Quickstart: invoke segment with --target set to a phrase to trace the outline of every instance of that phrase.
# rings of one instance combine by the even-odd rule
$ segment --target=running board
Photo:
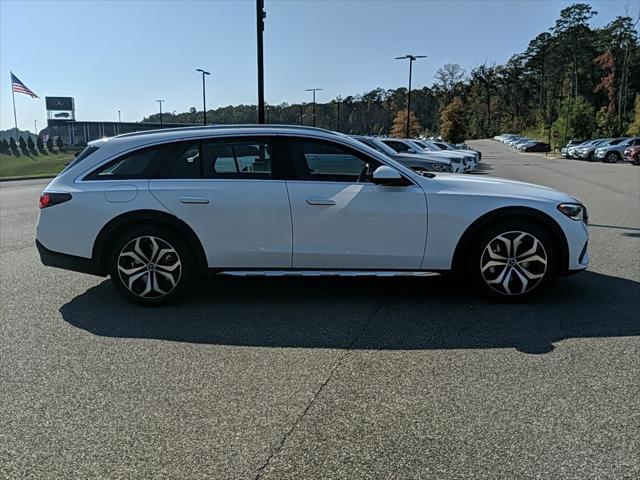
[[[250,270],[245,271],[237,270],[222,271],[217,274],[224,276],[247,277],[282,277],[293,276],[316,277],[359,277],[363,276],[372,277],[427,277],[438,276],[439,274],[434,272],[420,271],[374,271],[318,270],[264,270],[266,271]]]

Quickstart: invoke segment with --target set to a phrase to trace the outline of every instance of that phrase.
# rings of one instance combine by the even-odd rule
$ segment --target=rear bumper
[[[106,275],[93,260],[52,251],[43,246],[37,239],[36,244],[40,257],[42,263],[46,266],[54,267],[98,276],[106,276]]]

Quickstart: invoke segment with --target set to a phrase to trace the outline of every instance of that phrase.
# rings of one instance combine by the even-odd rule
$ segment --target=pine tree
[[[26,153],[27,147],[27,145],[23,137],[19,137],[19,142],[18,140],[19,146],[20,148],[23,153]]]
[[[11,137],[9,142],[11,151],[15,154],[18,154],[18,148],[14,138],[12,137]]]
[[[56,145],[59,151],[60,150],[61,150],[64,145],[62,138],[59,136],[58,136],[56,141]]]
[[[31,136],[29,136],[27,140],[27,146],[30,151],[34,151],[35,149],[35,144]]]
[[[38,135],[37,140],[37,147],[40,152],[44,152],[44,144],[40,135],[39,137]]]
[[[1,143],[0,141],[0,153],[5,154],[9,153],[9,144],[6,139],[3,139]]]
[[[51,136],[49,136],[46,143],[47,150],[52,153],[54,152],[54,149],[53,140]]]
[[[402,138],[406,137],[406,110],[400,110],[396,115],[394,119],[390,134],[393,137]],[[416,137],[422,134],[424,130],[413,111],[411,111],[410,118],[410,127],[409,136],[412,138]]]

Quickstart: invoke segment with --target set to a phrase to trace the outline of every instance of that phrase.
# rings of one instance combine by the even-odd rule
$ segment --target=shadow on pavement
[[[393,350],[491,348],[514,348],[526,353],[545,353],[553,350],[553,342],[571,338],[640,336],[640,286],[638,282],[588,272],[559,280],[540,298],[525,304],[499,304],[487,302],[468,293],[452,279],[435,277],[419,279],[401,278],[205,278],[179,304],[161,308],[144,308],[130,304],[119,295],[108,279],[78,296],[60,308],[63,318],[72,325],[99,336],[150,339],[209,344],[260,347],[385,349]]]

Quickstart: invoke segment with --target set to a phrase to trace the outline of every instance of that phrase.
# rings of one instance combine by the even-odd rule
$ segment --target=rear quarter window
[[[150,178],[162,160],[173,147],[165,144],[136,150],[125,154],[99,167],[84,178],[86,180],[117,180],[146,179]]]

